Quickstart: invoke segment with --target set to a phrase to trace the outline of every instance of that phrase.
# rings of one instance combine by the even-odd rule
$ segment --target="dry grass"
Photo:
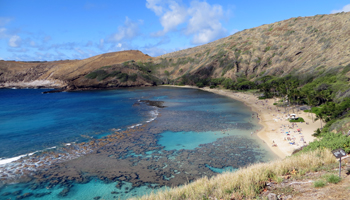
[[[266,181],[270,179],[278,181],[279,177],[287,174],[298,175],[299,172],[303,173],[314,170],[322,166],[336,162],[335,158],[328,149],[324,149],[289,157],[283,160],[266,163],[253,164],[253,165],[243,168],[235,172],[221,174],[209,179],[205,177],[193,182],[180,187],[170,189],[138,198],[144,200],[153,199],[151,200],[178,199],[184,200],[187,199],[230,199],[232,196],[239,197],[246,199],[250,199],[256,197],[262,190],[265,186]]]

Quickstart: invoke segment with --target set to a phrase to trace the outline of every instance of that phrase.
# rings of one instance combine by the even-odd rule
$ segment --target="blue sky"
[[[152,56],[156,56],[171,52],[204,44],[229,35],[242,30],[299,16],[311,16],[319,14],[329,14],[342,11],[346,12],[350,11],[350,0],[284,0],[206,0],[112,0],[86,1],[73,0],[0,0],[0,60],[16,60],[20,61],[82,59],[103,53],[133,49],[139,50]]]

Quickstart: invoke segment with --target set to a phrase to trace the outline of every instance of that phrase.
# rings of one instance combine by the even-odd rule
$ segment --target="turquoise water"
[[[158,144],[165,147],[164,150],[172,150],[189,149],[193,149],[197,148],[201,144],[210,143],[217,140],[218,138],[222,138],[227,136],[231,134],[228,133],[226,135],[219,131],[215,132],[210,131],[206,132],[175,132],[167,131],[163,133],[158,142]]]
[[[217,173],[232,172],[234,172],[238,170],[237,168],[234,168],[230,166],[231,167],[217,168],[207,165],[205,166],[207,167],[211,170]]]
[[[63,197],[59,197],[61,192],[66,188],[62,187],[46,188],[37,189],[33,190],[28,188],[26,184],[18,184],[15,186],[10,186],[3,188],[3,192],[4,191],[0,197],[0,199],[20,199],[20,198],[29,200],[40,199],[50,200],[65,199],[83,199],[81,200],[93,199],[97,197],[102,200],[113,199],[126,199],[138,196],[140,196],[166,189],[165,187],[158,189],[149,189],[148,185],[149,186],[156,187],[156,184],[147,184],[147,186],[142,186],[135,188],[133,188],[131,183],[125,182],[121,182],[122,186],[119,188],[115,187],[118,182],[109,183],[107,184],[97,179],[94,179],[88,183],[84,184],[77,184],[70,188],[67,196]]]
[[[16,184],[0,186],[0,199],[15,198],[19,195],[30,194],[25,199],[98,199],[126,199],[187,182],[203,176],[210,176],[228,171],[234,171],[239,168],[254,162],[267,161],[275,158],[257,138],[250,136],[250,132],[261,127],[251,119],[251,110],[242,103],[222,96],[194,89],[161,87],[154,88],[138,88],[115,90],[72,92],[41,94],[42,90],[14,90],[6,89],[0,90],[0,143],[0,157],[8,158],[56,146],[62,146],[66,143],[78,142],[87,142],[94,138],[102,138],[114,132],[113,130],[132,130],[138,124],[146,125],[129,139],[118,141],[112,145],[116,150],[105,148],[99,149],[102,153],[96,157],[83,156],[77,160],[67,161],[65,165],[54,165],[62,174],[61,179],[67,180],[47,189],[49,182],[56,179],[48,179],[38,185],[35,181],[22,184]],[[77,170],[92,177],[86,184],[70,181],[69,175],[63,175],[72,169]],[[141,99],[157,101],[164,101],[165,108],[159,108],[137,103]],[[104,177],[113,176],[112,180],[102,181],[94,176]],[[117,150],[124,145],[131,145],[125,150]],[[124,163],[119,167],[124,169],[121,176],[118,163]],[[102,165],[106,170],[93,168]],[[78,162],[89,163],[90,167]],[[49,172],[42,177],[51,176]],[[0,166],[0,171],[7,168]],[[125,181],[121,177],[129,177]],[[106,161],[106,165],[100,164]],[[62,195],[64,189],[66,194]],[[112,161],[116,158],[117,162]]]

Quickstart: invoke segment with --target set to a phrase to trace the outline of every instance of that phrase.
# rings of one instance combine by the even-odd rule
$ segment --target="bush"
[[[133,82],[135,82],[137,79],[138,75],[134,73],[135,74],[131,74],[128,78],[129,79]]]
[[[305,122],[303,118],[299,117],[298,119],[292,119],[288,121],[290,122]]]
[[[121,82],[126,82],[128,79],[128,74],[124,73],[122,73],[116,76],[118,77],[116,78],[120,79]]]
[[[169,71],[165,70],[164,73],[166,76],[170,76],[170,75]]]
[[[197,81],[196,86],[200,88],[204,87],[204,86],[203,82],[198,82]]]
[[[114,77],[121,73],[121,71],[114,71],[110,73],[109,76]]]
[[[92,72],[85,76],[86,78],[93,79],[97,78],[99,81],[104,79],[108,77],[108,73],[104,70],[96,70]]]
[[[307,146],[301,151],[312,151],[316,149],[323,148],[327,148],[333,150],[340,148],[343,148],[348,154],[350,151],[350,137],[347,136],[340,133],[336,134],[337,133],[322,133],[321,135],[321,139],[310,142],[308,146]]]
[[[324,187],[326,184],[323,180],[319,180],[314,182],[314,187]]]
[[[341,181],[341,178],[339,176],[332,174],[331,175],[327,175],[326,178],[327,182],[336,184]]]

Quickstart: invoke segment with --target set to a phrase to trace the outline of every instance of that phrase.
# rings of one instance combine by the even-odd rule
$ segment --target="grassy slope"
[[[323,150],[318,150],[289,157],[283,160],[275,161],[268,163],[261,163],[252,165],[241,169],[235,172],[229,172],[218,175],[210,179],[205,177],[183,186],[156,193],[140,198],[141,199],[150,199],[154,200],[157,199],[161,200],[166,199],[206,199],[210,198],[225,199],[229,199],[233,196],[248,199],[258,197],[265,187],[267,182],[271,179],[277,182],[281,182],[282,180],[281,176],[287,175],[302,176],[306,173],[312,171],[316,171],[325,166],[336,162],[335,158],[327,148]]]

